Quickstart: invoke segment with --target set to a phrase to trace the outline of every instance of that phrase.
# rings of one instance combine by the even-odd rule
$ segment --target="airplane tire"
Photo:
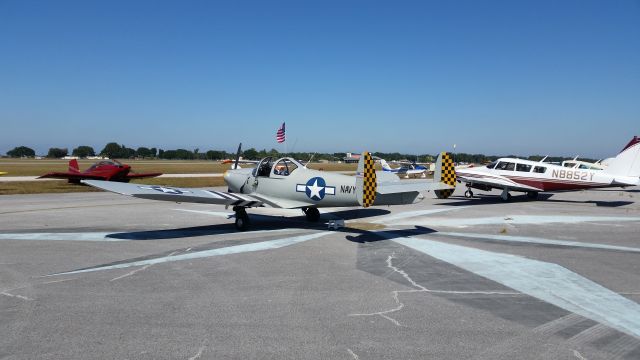
[[[465,194],[464,194],[466,198],[473,198],[473,196],[474,196],[472,191],[470,190],[465,191]]]
[[[499,198],[504,202],[510,202],[512,198],[511,194],[507,194],[507,198],[506,199],[502,198],[502,196]]]
[[[306,217],[309,222],[315,222],[319,221],[320,217],[320,214],[318,209],[314,207],[309,207],[304,210]]]
[[[244,209],[240,211],[236,211],[235,222],[235,226],[238,231],[245,231],[249,229],[250,223],[249,218]]]
[[[445,199],[449,198],[452,194],[453,193],[453,189],[449,190],[434,190],[434,193],[438,199]]]
[[[527,192],[527,198],[533,200],[537,199],[538,197],[538,192],[532,191],[531,192]]]

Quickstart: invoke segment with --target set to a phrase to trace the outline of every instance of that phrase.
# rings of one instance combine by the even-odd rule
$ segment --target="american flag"
[[[281,126],[277,131],[276,135],[276,139],[278,143],[283,143],[285,140],[285,123],[283,122]]]

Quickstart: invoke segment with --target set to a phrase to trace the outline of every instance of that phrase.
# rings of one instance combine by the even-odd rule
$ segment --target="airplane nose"
[[[235,192],[240,192],[240,190],[246,179],[246,176],[244,176],[240,174],[236,174],[230,171],[225,171],[225,172],[223,176],[224,180],[228,187],[230,191]]]

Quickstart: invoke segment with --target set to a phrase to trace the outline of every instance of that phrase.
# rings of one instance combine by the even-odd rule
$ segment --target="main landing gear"
[[[504,188],[502,193],[501,196],[502,201],[507,202],[509,202],[511,199],[511,195],[508,190],[508,188]]]
[[[538,192],[534,191],[529,191],[531,192],[527,192],[527,198],[531,200],[534,200],[538,198]]]
[[[467,189],[464,194],[465,198],[473,198],[474,195],[471,189],[471,184],[468,183],[467,185],[466,183]]]
[[[249,218],[244,207],[240,207],[236,206],[233,209],[235,213],[235,226],[237,230],[241,231],[245,231],[249,229],[250,223]]]
[[[306,216],[307,220],[310,222],[315,222],[319,221],[320,217],[320,214],[318,209],[314,207],[303,207],[302,210]]]

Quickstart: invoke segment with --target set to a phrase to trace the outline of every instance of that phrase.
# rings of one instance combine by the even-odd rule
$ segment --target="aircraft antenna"
[[[305,164],[304,167],[307,168],[307,166],[311,161],[312,160],[316,153],[313,153],[309,159]]]

